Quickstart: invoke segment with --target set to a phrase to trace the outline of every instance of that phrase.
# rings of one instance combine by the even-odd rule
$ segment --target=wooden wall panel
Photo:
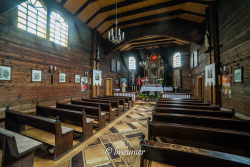
[[[40,104],[55,105],[56,100],[66,100],[83,96],[89,97],[90,93],[90,90],[84,91],[80,91],[80,83],[75,83],[74,79],[75,73],[83,76],[84,70],[88,70],[90,75],[92,72],[92,42],[93,38],[92,31],[88,27],[57,4],[53,4],[50,0],[44,0],[45,4],[50,4],[50,10],[59,10],[65,17],[69,26],[69,47],[63,47],[54,43],[49,41],[49,39],[43,39],[25,31],[21,30],[16,27],[17,10],[14,9],[0,16],[0,65],[8,66],[12,67],[12,75],[11,81],[0,81],[0,116],[2,115],[4,110],[8,106],[19,111],[34,108],[38,100]],[[105,60],[101,63],[100,68],[106,76],[118,77],[117,73],[110,73],[110,66],[107,65],[111,57],[104,55],[100,58]],[[42,70],[42,82],[31,82],[31,69]],[[54,84],[50,86],[49,71],[49,65],[54,65],[58,67],[54,74]],[[59,72],[66,73],[66,83],[58,83]],[[104,88],[103,86],[99,92],[103,92]],[[113,54],[114,57],[119,55]]]

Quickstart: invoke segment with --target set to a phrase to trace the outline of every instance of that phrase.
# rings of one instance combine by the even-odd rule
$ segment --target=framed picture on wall
[[[193,54],[193,66],[194,68],[198,67],[199,63],[198,54],[198,48]]]
[[[76,74],[75,77],[75,83],[80,83],[81,78],[79,77],[81,76]]]
[[[66,74],[64,73],[59,73],[59,83],[65,83],[66,81]]]
[[[111,72],[116,72],[116,67],[117,69],[116,64],[116,60],[115,59],[111,59],[111,65],[110,69],[111,67]]]
[[[7,81],[11,80],[11,67],[4,66],[0,66],[0,80],[3,80]]]
[[[40,70],[32,70],[32,82],[41,82],[42,80],[42,71]]]
[[[243,80],[242,74],[243,72],[243,68],[238,68],[234,69],[234,83],[241,83]]]
[[[120,68],[120,61],[118,59],[116,64],[117,66],[117,73],[119,73],[121,69]]]

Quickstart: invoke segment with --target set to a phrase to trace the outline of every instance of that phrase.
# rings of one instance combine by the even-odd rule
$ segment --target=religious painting
[[[93,70],[93,85],[95,86],[98,85],[96,86],[101,86],[102,82],[102,71],[97,70]]]
[[[120,74],[120,69],[121,71],[120,66],[120,61],[118,59],[116,63],[117,69],[116,69],[118,74],[119,72]]]
[[[174,87],[178,87],[178,88],[182,87],[182,83],[181,78],[182,78],[181,74],[181,70],[179,68],[178,70],[174,70]]]
[[[223,75],[222,78],[222,92],[224,96],[229,96],[227,97],[231,98],[231,75]]]
[[[80,75],[77,75],[76,73],[75,78],[75,83],[80,83]]]
[[[211,64],[206,66],[205,67],[205,86],[215,86],[216,82],[215,71],[215,64]]]
[[[42,71],[40,70],[32,70],[32,82],[41,82],[42,80]]]
[[[198,48],[193,54],[193,66],[194,68],[198,67],[199,63],[198,56]]]
[[[120,87],[127,87],[128,85],[128,78],[120,78]]]
[[[66,74],[64,73],[59,73],[59,83],[65,83],[66,81]]]
[[[4,66],[0,66],[0,80],[2,80],[9,81],[11,78],[11,67]]]
[[[111,59],[111,72],[117,72],[116,69],[117,68],[116,65],[116,60],[115,59]]]
[[[81,77],[81,91],[84,91],[88,89],[88,77]]]
[[[234,69],[234,82],[237,83],[241,83],[242,81],[242,68],[236,68],[238,69]]]

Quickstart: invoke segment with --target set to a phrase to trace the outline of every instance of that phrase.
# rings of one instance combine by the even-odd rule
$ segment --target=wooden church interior
[[[250,0],[244,0],[49,0],[0,0],[0,152],[0,163],[2,167],[138,167],[250,167],[250,92]],[[138,155],[127,152],[121,155],[118,151],[137,151]]]

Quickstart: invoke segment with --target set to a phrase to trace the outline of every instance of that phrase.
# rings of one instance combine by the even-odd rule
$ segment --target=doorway
[[[113,89],[113,82],[112,78],[106,78],[106,96],[112,96],[113,95],[113,91],[112,93]]]
[[[204,77],[198,77],[197,80],[197,87],[198,91],[197,89],[198,97],[200,100],[204,100]]]

